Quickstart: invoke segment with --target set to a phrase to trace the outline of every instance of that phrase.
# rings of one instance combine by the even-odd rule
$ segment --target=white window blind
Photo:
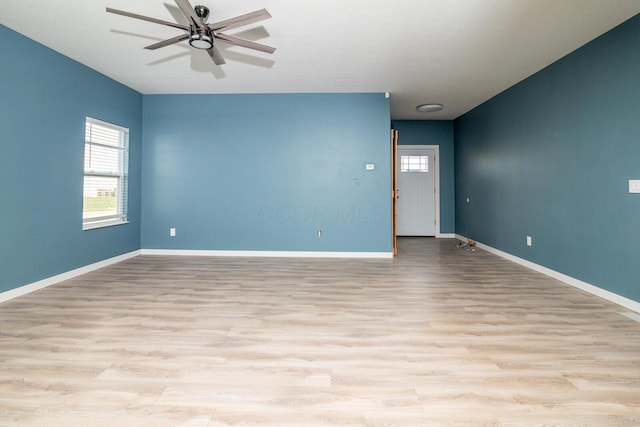
[[[84,170],[83,203],[83,229],[88,229],[124,223],[127,221],[127,182],[128,160],[128,129],[87,117],[85,133]]]

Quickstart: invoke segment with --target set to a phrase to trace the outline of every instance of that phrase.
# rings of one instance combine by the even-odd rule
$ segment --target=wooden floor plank
[[[140,256],[0,304],[0,426],[179,426],[202,427],[239,425],[272,426],[592,425],[597,426],[640,425],[640,323],[620,314],[625,309],[480,250],[470,251],[447,239],[401,238],[397,259],[232,258]]]

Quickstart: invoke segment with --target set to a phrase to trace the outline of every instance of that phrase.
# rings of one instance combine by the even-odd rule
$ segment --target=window
[[[411,155],[402,155],[401,158],[401,172],[429,172],[429,156]]]
[[[83,206],[83,230],[125,223],[127,222],[127,184],[128,162],[128,129],[87,117],[85,132]]]

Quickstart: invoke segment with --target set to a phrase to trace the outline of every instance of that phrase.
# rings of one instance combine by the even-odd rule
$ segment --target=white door
[[[397,185],[398,189],[397,210],[397,228],[396,235],[401,236],[436,236],[435,197],[436,193],[435,166],[435,149],[405,148],[398,146],[397,163],[398,180]]]

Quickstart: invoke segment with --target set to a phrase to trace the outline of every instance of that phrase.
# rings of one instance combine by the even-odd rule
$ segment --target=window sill
[[[93,223],[89,224],[83,224],[83,231],[95,229],[108,227],[127,224],[129,223],[129,221],[115,220],[109,220],[111,221],[106,221]]]

